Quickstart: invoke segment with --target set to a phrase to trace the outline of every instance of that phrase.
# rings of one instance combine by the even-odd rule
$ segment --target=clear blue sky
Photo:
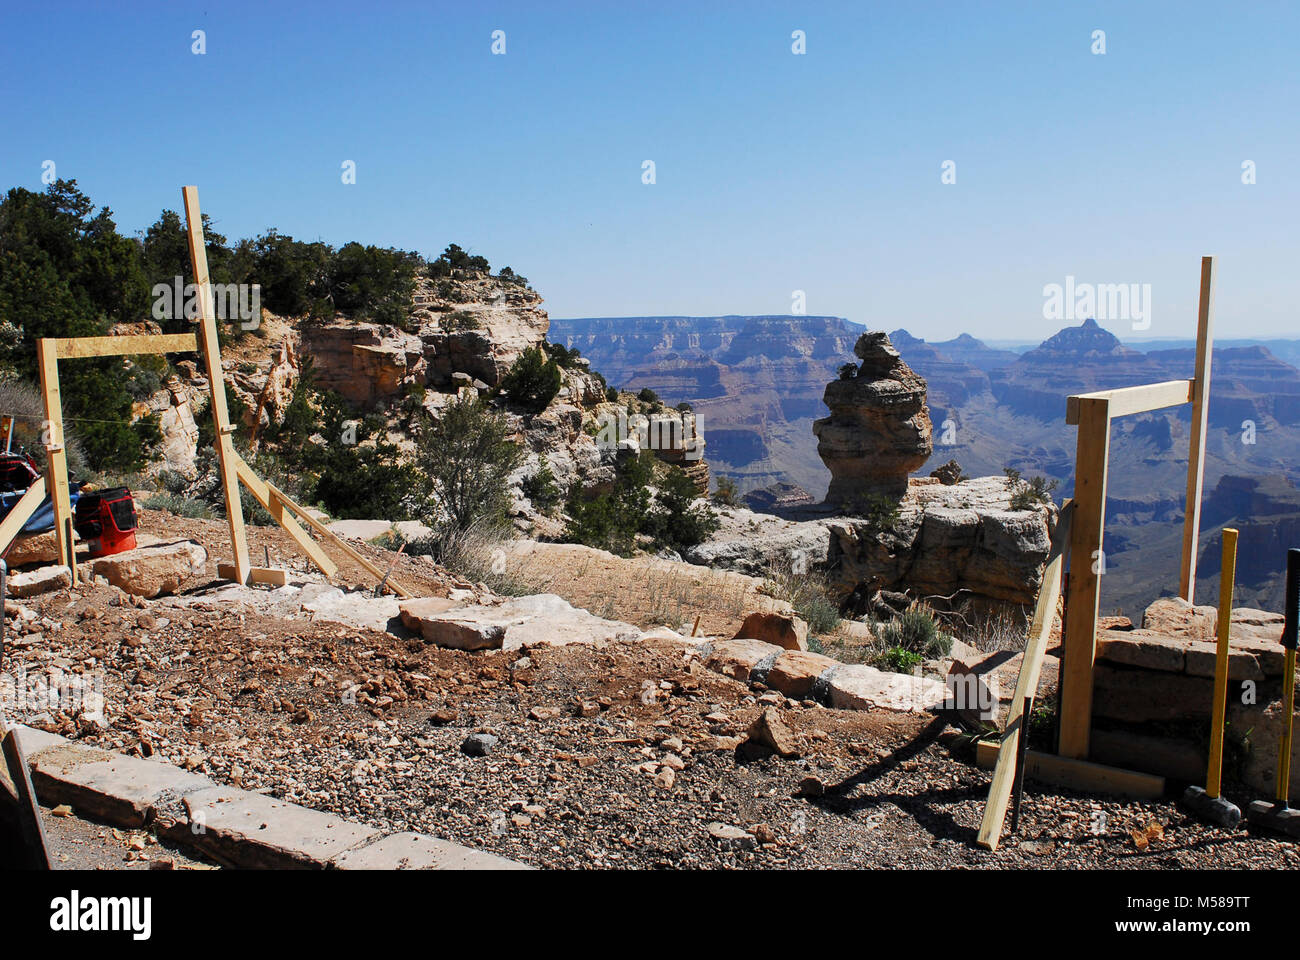
[[[143,230],[164,207],[179,208],[182,184],[197,183],[204,208],[231,239],[276,227],[299,238],[372,242],[434,254],[453,241],[528,276],[556,317],[789,312],[792,290],[805,290],[808,310],[939,340],[966,331],[990,338],[1043,338],[1062,325],[1042,318],[1045,283],[1151,283],[1154,337],[1192,335],[1200,254],[1219,255],[1219,335],[1300,335],[1300,57],[1300,11],[1295,4],[1127,3],[456,3],[330,2],[4,3],[0,17],[0,186],[40,189],[41,163],[51,159],[129,232]],[[206,55],[190,53],[194,29],[206,30]],[[491,54],[491,32],[506,31],[506,55]],[[342,161],[356,161],[357,184],[341,184]],[[1257,184],[1241,184],[1242,161],[1256,162]],[[806,55],[791,53],[793,30],[806,31]],[[957,184],[940,183],[945,160],[956,162]],[[1091,53],[1095,29],[1106,31],[1106,55]],[[656,162],[656,184],[640,182],[645,159]]]

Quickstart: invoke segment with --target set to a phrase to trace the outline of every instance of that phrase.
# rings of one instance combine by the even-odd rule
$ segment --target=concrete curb
[[[83,745],[37,729],[18,725],[14,726],[31,770],[38,799],[48,805],[65,804],[110,824],[133,829],[153,824],[161,835],[183,846],[193,848],[230,867],[285,869],[419,869],[500,870],[530,869],[518,862],[433,837],[407,832],[392,834],[254,792],[223,786],[208,778],[159,761],[137,758]]]

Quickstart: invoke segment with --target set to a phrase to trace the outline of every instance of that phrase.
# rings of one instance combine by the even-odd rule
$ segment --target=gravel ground
[[[60,712],[22,713],[16,719],[125,753],[156,756],[211,777],[391,830],[416,829],[543,867],[813,868],[824,867],[1256,868],[1300,866],[1296,844],[1205,827],[1166,803],[1127,803],[1028,787],[1019,834],[993,854],[973,846],[990,776],[967,762],[968,746],[943,719],[886,712],[836,711],[737,683],[685,660],[673,647],[623,644],[472,653],[444,650],[372,630],[266,617],[247,607],[177,610],[160,601],[138,606],[109,586],[58,592],[25,602],[45,617],[42,639],[9,650],[8,669],[103,675],[109,728]],[[800,757],[748,756],[740,743],[752,721],[772,705],[798,740]],[[468,756],[461,748],[471,734],[489,734],[485,756]]]

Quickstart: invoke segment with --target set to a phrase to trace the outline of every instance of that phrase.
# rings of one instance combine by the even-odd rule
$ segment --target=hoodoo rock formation
[[[899,499],[907,492],[908,475],[926,462],[932,451],[932,428],[926,403],[926,382],[906,364],[883,331],[864,333],[855,344],[854,353],[862,361],[853,375],[828,383],[823,397],[832,414],[815,422],[812,429],[818,440],[818,453],[832,474],[826,500],[833,504],[855,504],[873,495]]]

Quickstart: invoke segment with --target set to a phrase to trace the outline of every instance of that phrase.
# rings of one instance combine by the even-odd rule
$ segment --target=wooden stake
[[[39,508],[45,499],[47,490],[47,481],[45,477],[39,477],[0,522],[0,555],[5,552],[27,522]]]
[[[1211,378],[1214,300],[1214,258],[1207,256],[1202,258],[1199,301],[1195,374],[1192,391],[1193,414],[1190,441],[1180,577],[1180,596],[1192,604],[1194,598],[1208,412]]]
[[[1074,496],[1075,510],[1071,531],[1069,589],[1064,629],[1065,643],[1060,690],[1060,721],[1059,752],[1064,757],[1086,759],[1089,749],[1096,629],[1099,607],[1100,571],[1104,570],[1103,538],[1110,429],[1109,403],[1108,399],[1082,399],[1080,403]]]
[[[211,392],[211,404],[216,436],[215,441],[231,538],[235,572],[239,583],[247,583],[250,566],[236,467],[237,460],[231,439],[233,428],[229,421],[216,321],[214,314],[200,209],[196,186],[185,186],[183,190],[189,249],[197,292],[200,315],[199,335]]]
[[[77,581],[75,549],[67,533],[72,517],[66,454],[64,440],[56,342],[42,337],[37,342],[40,383],[45,411],[44,438],[47,455],[47,468],[46,485],[53,507],[56,548],[61,561],[70,568],[73,584]]]
[[[3,732],[3,738],[0,742],[0,750],[3,754],[7,773],[13,787],[14,827],[18,834],[16,856],[5,865],[11,868],[50,870],[46,840],[40,818],[36,794],[32,785],[28,764],[18,739],[17,727]],[[0,791],[0,799],[4,799],[6,791]]]
[[[1060,597],[1065,560],[1071,539],[1071,531],[1075,510],[1074,501],[1066,501],[1062,506],[1044,570],[1013,699],[1008,711],[1002,742],[1004,748],[999,753],[977,841],[979,845],[991,850],[997,849],[1016,777],[1016,760],[1021,740],[1027,741],[1023,711],[1024,704],[1036,695],[1044,656]]]

